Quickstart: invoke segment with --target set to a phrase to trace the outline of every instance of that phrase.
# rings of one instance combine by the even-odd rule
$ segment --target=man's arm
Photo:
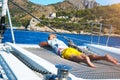
[[[49,46],[48,43],[49,42],[41,42],[39,45],[39,46],[44,47],[45,46]]]

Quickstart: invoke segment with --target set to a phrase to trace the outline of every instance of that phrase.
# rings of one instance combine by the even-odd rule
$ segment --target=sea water
[[[99,37],[100,36],[94,36],[82,34],[75,34],[59,33],[54,33],[57,35],[58,39],[62,40],[63,41],[64,41],[67,45],[69,40],[73,41],[76,45],[80,45],[78,46],[84,45],[89,43],[89,44],[91,43],[105,45],[116,47],[120,48],[120,37],[111,37],[109,38],[109,42],[107,43],[108,36],[107,38],[107,36],[103,36]],[[33,31],[20,30],[16,30],[15,28],[14,32],[15,42],[18,44],[38,44],[43,41],[47,41],[48,35],[51,33],[47,32],[43,32]],[[2,43],[9,42],[13,42],[12,39],[12,37],[10,29],[7,29],[3,35]]]

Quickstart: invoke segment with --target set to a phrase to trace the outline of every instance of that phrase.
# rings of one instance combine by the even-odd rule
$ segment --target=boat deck
[[[79,78],[88,79],[120,79],[120,65],[115,65],[109,62],[101,60],[100,61],[96,61],[92,62],[98,67],[96,68],[92,68],[87,66],[86,64],[82,63],[78,63],[63,59],[55,54],[50,48],[35,48],[31,47],[33,48],[23,48],[26,50],[40,57],[41,57],[55,65],[58,64],[63,64],[68,65],[72,67],[72,70],[69,72]]]

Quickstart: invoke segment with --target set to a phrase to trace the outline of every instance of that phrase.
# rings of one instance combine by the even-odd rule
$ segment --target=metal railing
[[[109,32],[107,35],[108,36],[106,41],[105,45],[108,46],[108,44],[112,30],[112,25],[99,23],[92,23],[91,28],[91,45],[93,42],[93,38],[94,30],[93,29],[94,25],[99,25],[98,28],[99,26],[99,30],[100,31],[96,32],[98,36],[98,40],[97,44],[100,45],[100,40],[102,35],[104,35],[104,33],[102,31],[104,27],[102,26],[110,27]]]
[[[12,40],[15,45],[15,40],[14,35],[13,28],[10,15],[8,5],[8,0],[1,0],[2,2],[1,1],[2,5],[2,9],[1,12],[2,10],[1,19],[2,17],[5,18],[7,12],[8,17],[8,21],[11,29],[12,39]],[[2,24],[5,23],[5,21],[2,23],[2,20],[1,23]]]

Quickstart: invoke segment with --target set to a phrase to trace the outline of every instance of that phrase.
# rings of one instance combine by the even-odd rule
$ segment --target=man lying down
[[[119,63],[117,59],[115,58],[114,58],[108,54],[107,54],[104,56],[100,56],[96,54],[85,55],[85,54],[81,52],[76,49],[69,47],[62,41],[58,39],[57,38],[55,34],[50,34],[48,38],[48,41],[46,42],[42,42],[39,44],[41,47],[46,46],[50,46],[55,50],[56,54],[65,59],[70,60],[76,62],[83,62],[87,64],[89,66],[93,68],[97,67],[90,61],[97,60],[105,60],[112,63],[116,65]]]

